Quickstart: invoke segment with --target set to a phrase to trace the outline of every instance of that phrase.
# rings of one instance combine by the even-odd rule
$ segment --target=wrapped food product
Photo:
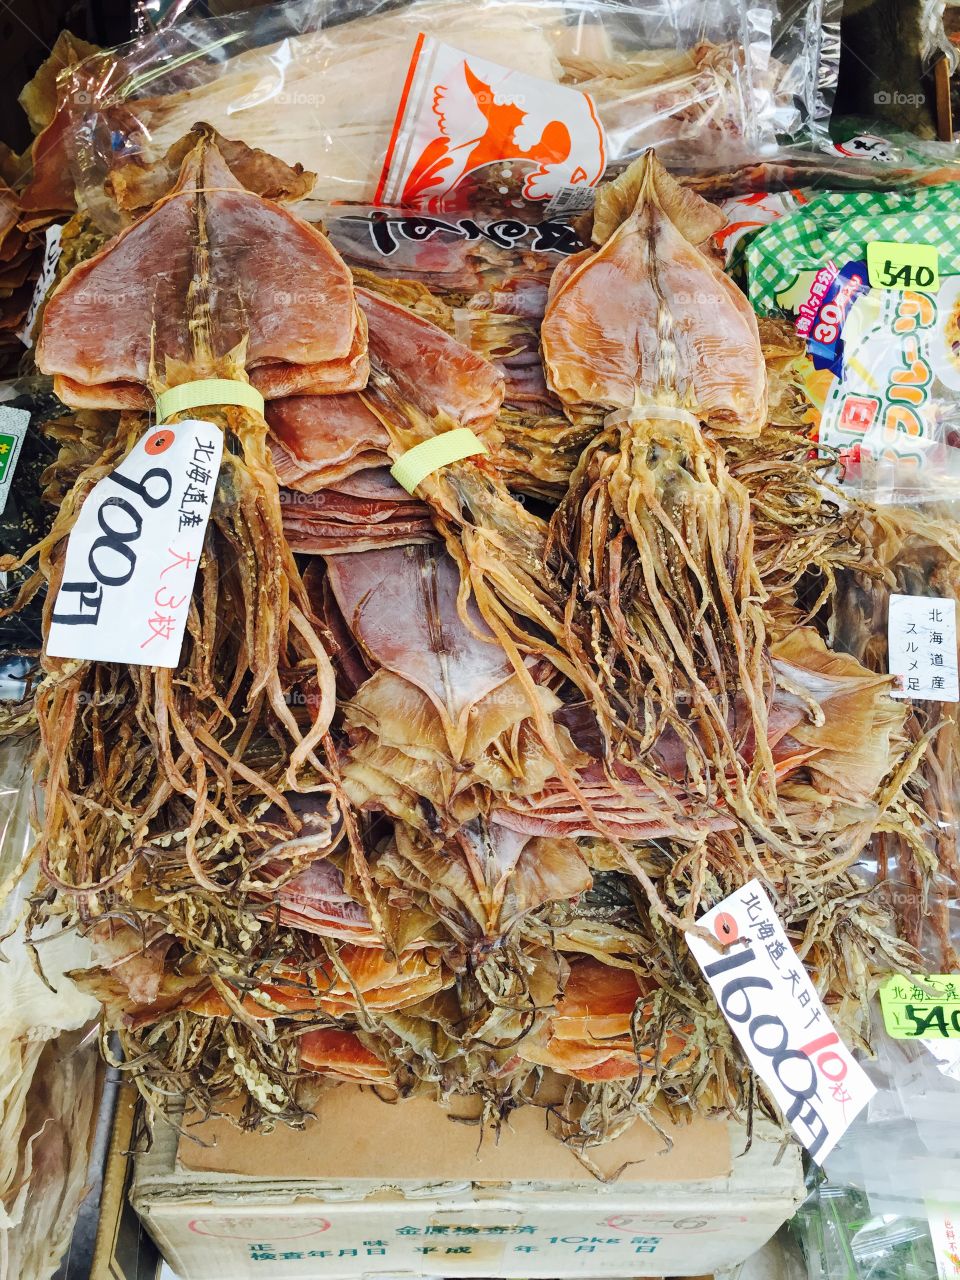
[[[30,766],[34,743],[29,736],[0,739],[0,923],[3,935],[3,957],[0,963],[0,1020],[3,1056],[0,1097],[0,1246],[6,1270],[24,1280],[50,1280],[65,1250],[85,1188],[97,1095],[98,1061],[95,1028],[97,1003],[82,993],[66,974],[87,961],[89,951],[77,934],[49,929],[45,941],[36,933],[28,945],[24,918],[37,881],[37,867],[29,859],[33,838],[29,816],[34,800]]]
[[[799,338],[780,314],[759,316],[720,264],[724,214],[640,148],[653,136],[686,167],[739,161],[772,137],[787,46],[770,10],[721,6],[695,16],[664,59],[661,5],[443,5],[431,2],[352,13],[291,6],[206,24],[185,13],[115,56],[92,57],[62,78],[61,120],[82,207],[64,228],[61,278],[44,305],[34,359],[73,414],[48,429],[61,448],[42,479],[57,515],[38,545],[0,565],[25,576],[17,604],[44,598],[42,677],[31,705],[39,733],[36,851],[47,892],[30,900],[29,933],[77,930],[92,948],[73,976],[100,1004],[125,1066],[155,1111],[177,1096],[206,1111],[229,1104],[243,1127],[301,1124],[323,1082],[374,1083],[386,1096],[476,1094],[489,1122],[558,1095],[562,1136],[583,1150],[658,1107],[796,1116],[769,1080],[760,1088],[693,945],[746,964],[704,925],[755,881],[769,901],[761,952],[811,1073],[826,1056],[802,1050],[814,1033],[855,1049],[869,1046],[871,997],[883,977],[917,962],[916,937],[860,868],[895,832],[923,894],[933,885],[931,814],[921,804],[937,743],[924,709],[856,632],[856,590],[894,575],[880,507],[845,496],[811,441]],[[461,73],[490,134],[425,136],[417,106],[433,69]],[[591,136],[605,154],[575,182],[569,142]],[[842,1128],[870,1093],[859,1073],[856,1099],[830,1092]],[[690,109],[690,57],[708,85]],[[578,185],[596,195],[589,215],[574,218]],[[421,208],[384,206],[409,191]]]
[[[153,164],[198,120],[317,174],[317,198],[418,204],[473,199],[478,189],[504,189],[537,201],[590,189],[609,165],[621,166],[652,145],[669,160],[696,169],[737,163],[773,146],[778,136],[801,137],[826,126],[836,77],[839,6],[832,0],[786,5],[740,0],[684,9],[650,0],[639,5],[615,0],[491,0],[480,6],[425,0],[400,7],[302,1],[219,19],[200,19],[184,6],[128,47],[86,60],[61,82],[60,113],[48,130],[65,141],[84,204],[106,223],[117,216],[104,192],[114,189],[122,212],[130,177]]]
[[[837,450],[846,464],[844,482],[864,489],[874,501],[915,501],[943,497],[944,485],[954,487],[960,470],[956,431],[960,414],[960,279],[954,273],[960,212],[956,186],[929,186],[913,192],[830,192],[818,194],[790,215],[775,220],[754,235],[745,252],[751,300],[760,314],[789,316],[807,349],[798,373],[814,411],[812,424],[822,445]],[[924,267],[908,287],[879,277],[867,262],[870,241],[888,245],[927,246],[941,266],[936,275]]]

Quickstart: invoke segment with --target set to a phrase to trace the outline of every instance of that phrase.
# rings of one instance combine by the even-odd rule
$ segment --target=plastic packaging
[[[447,0],[421,0],[405,6],[304,0],[218,19],[197,18],[190,7],[176,6],[156,31],[148,31],[135,42],[82,63],[63,82],[62,110],[69,115],[68,139],[81,198],[105,224],[110,220],[103,186],[114,170],[156,160],[198,120],[318,174],[317,198],[371,202],[377,195],[398,111],[416,85],[406,80],[419,35],[534,79],[500,97],[481,78],[473,86],[473,101],[464,106],[464,90],[444,83],[437,141],[452,165],[470,145],[473,187],[486,181],[520,191],[537,168],[575,159],[577,136],[537,92],[536,81],[565,85],[589,94],[605,135],[605,163],[620,166],[653,145],[667,162],[696,169],[735,165],[774,147],[777,138],[797,139],[823,130],[838,70],[838,0],[778,6],[771,0],[728,0],[708,6],[679,6],[663,0],[490,0],[466,6]],[[593,183],[602,175],[572,167],[570,182]],[[481,130],[484,155],[474,146]]]
[[[880,1216],[872,1215],[868,1199],[856,1188],[828,1184],[821,1187],[802,1208],[794,1221],[806,1257],[808,1280],[935,1280],[937,1272],[931,1239],[925,1222],[892,1215]]]
[[[826,192],[757,231],[745,252],[751,302],[761,315],[787,315],[806,342],[807,359],[803,367],[804,388],[815,409],[820,443],[840,452],[844,481],[877,504],[942,499],[944,483],[955,486],[960,478],[960,275],[955,274],[960,255],[960,195],[954,185],[899,192]],[[875,241],[884,244],[916,244],[932,248],[940,258],[939,283],[931,276],[890,279],[868,264],[868,246]]]

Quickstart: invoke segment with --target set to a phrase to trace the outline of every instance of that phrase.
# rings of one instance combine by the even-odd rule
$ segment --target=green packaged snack
[[[870,484],[874,500],[925,490],[930,479],[960,481],[960,186],[949,185],[908,192],[827,192],[755,233],[746,250],[749,297],[758,314],[786,316],[807,343],[802,382],[815,411],[814,428],[820,443],[841,453],[847,483]]]

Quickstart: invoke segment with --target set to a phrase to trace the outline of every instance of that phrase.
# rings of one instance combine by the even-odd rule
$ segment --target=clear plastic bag
[[[798,369],[820,443],[841,455],[843,483],[876,505],[938,501],[960,484],[960,275],[955,274],[960,233],[960,189],[952,184],[901,191],[829,191],[814,195],[796,210],[758,229],[745,251],[750,299],[759,314],[788,316],[805,343],[806,354]],[[912,243],[940,258],[939,284],[929,267],[906,266],[907,277],[895,275]],[[871,242],[887,243],[887,277],[868,264]]]
[[[539,167],[570,163],[570,181],[596,182],[603,172],[576,165],[579,127],[537,89],[560,84],[589,94],[602,127],[601,156],[606,166],[623,164],[653,145],[667,162],[693,169],[729,167],[774,148],[777,138],[798,139],[822,129],[829,115],[838,62],[839,2],[832,0],[777,5],[774,0],[729,0],[713,5],[678,5],[659,0],[489,0],[468,6],[449,0],[422,0],[399,7],[381,2],[345,3],[341,0],[302,0],[217,19],[194,18],[191,6],[176,5],[156,30],[146,30],[134,43],[89,59],[63,79],[61,109],[68,116],[66,136],[81,198],[106,227],[111,221],[103,186],[118,168],[153,162],[199,120],[318,174],[317,199],[370,202],[378,196],[398,112],[412,85],[407,73],[421,33],[454,49],[529,77],[501,91],[481,83],[465,116],[460,87],[454,112],[449,82],[443,85],[445,163],[452,164],[479,127],[488,150],[482,164],[471,146],[471,192],[484,183],[528,190]],[[512,123],[493,119],[502,110],[520,113]],[[475,129],[457,140],[461,117]]]

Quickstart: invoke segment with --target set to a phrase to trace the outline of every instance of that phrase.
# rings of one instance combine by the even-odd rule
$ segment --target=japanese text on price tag
[[[939,974],[935,975],[915,975],[912,979],[896,976],[889,978],[880,989],[881,1008],[887,1033],[895,1039],[935,1039],[960,1038],[960,975]]]
[[[688,944],[717,998],[721,1009],[755,1070],[781,1109],[802,1144],[820,1164],[876,1090],[834,1030],[818,994],[778,920],[771,901],[758,881],[754,879],[697,921],[727,947],[722,954],[703,939],[688,935]]]
[[[97,483],[84,502],[68,542],[63,578],[53,609],[46,649],[51,656],[169,667],[178,666],[187,615],[222,456],[223,436],[219,428],[209,422],[194,420],[152,428],[110,475]]]
[[[898,679],[897,685],[891,692],[894,697],[955,702],[959,700],[956,619],[956,602],[950,598],[897,595],[890,596],[888,624],[889,672]]]

